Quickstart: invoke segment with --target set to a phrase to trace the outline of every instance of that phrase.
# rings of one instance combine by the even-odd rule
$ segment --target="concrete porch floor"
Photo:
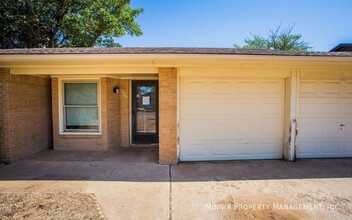
[[[46,151],[28,158],[0,168],[0,192],[52,192],[65,191],[93,193],[108,219],[221,219],[244,218],[320,218],[324,219],[343,218],[347,219],[352,217],[352,159],[325,159],[303,160],[292,163],[278,160],[183,163],[174,166],[158,165],[158,148],[125,148],[114,151],[103,152],[85,151]],[[324,204],[325,210],[278,210],[273,208],[275,203],[282,204]],[[244,204],[266,204],[271,205],[268,210],[240,209],[239,206]],[[215,209],[219,204],[227,208],[219,210]],[[328,204],[337,205],[332,209],[328,209]]]
[[[25,180],[79,180],[102,181],[168,181],[169,166],[158,165],[158,148],[143,148],[133,147],[131,148],[122,148],[117,150],[105,151],[55,151],[51,150],[42,152],[26,159],[18,161],[5,167],[0,170],[0,179]],[[12,172],[6,172],[6,169],[10,169]]]

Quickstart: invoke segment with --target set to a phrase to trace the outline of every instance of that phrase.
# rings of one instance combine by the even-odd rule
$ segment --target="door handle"
[[[341,127],[346,126],[345,124],[340,124]]]

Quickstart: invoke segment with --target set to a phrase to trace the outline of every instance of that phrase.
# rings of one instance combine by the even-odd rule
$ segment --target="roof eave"
[[[297,66],[298,69],[301,66],[323,67],[329,66],[342,68],[352,68],[352,57],[326,56],[288,56],[266,55],[240,55],[206,54],[98,54],[61,54],[47,55],[0,55],[0,68],[24,68],[41,67],[45,68],[56,67],[79,67],[100,66],[123,67],[162,67],[205,66],[231,67],[236,66],[281,66],[290,67]]]

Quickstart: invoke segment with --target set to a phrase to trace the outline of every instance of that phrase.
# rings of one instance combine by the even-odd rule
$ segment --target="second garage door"
[[[185,161],[218,160],[265,159],[277,159],[283,157],[284,116],[285,84],[284,79],[217,79],[181,78],[180,83],[180,160]]]
[[[317,158],[340,157],[352,157],[352,82],[341,80],[301,80],[299,90],[299,101],[298,139],[297,158]]]

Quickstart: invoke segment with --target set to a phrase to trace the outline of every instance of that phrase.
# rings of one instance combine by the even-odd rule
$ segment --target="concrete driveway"
[[[352,219],[352,159],[325,159],[301,160],[293,163],[277,160],[220,162],[184,163],[175,166],[157,165],[157,148],[129,148],[116,151],[103,152],[61,151],[46,151],[34,156],[0,168],[0,192],[81,192],[94,194],[105,215],[109,219],[227,219],[246,218],[299,219],[303,218],[322,219]]]

